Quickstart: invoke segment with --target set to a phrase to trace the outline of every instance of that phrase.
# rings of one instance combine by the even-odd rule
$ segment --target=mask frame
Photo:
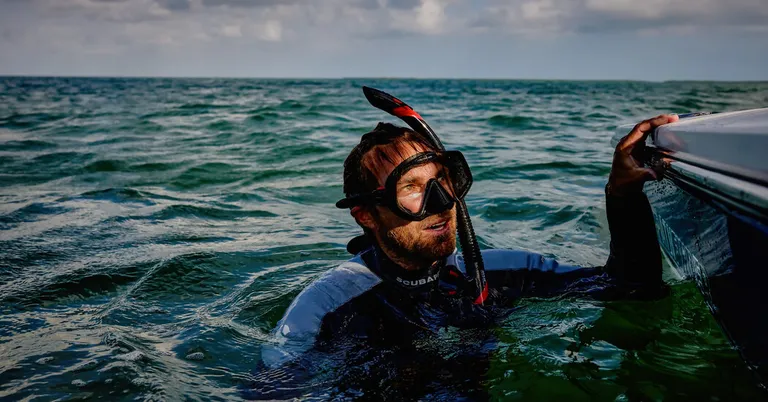
[[[389,175],[384,186],[368,193],[351,195],[340,200],[336,203],[336,207],[342,209],[371,204],[385,206],[398,216],[408,221],[421,221],[432,215],[438,214],[452,208],[456,202],[463,200],[471,187],[473,180],[469,167],[463,154],[459,151],[451,151],[435,152],[429,151],[415,154],[401,162]],[[447,168],[452,188],[447,189],[434,178],[429,179],[426,185],[421,205],[415,213],[399,204],[397,194],[397,182],[405,174],[413,168],[433,162],[439,163]]]

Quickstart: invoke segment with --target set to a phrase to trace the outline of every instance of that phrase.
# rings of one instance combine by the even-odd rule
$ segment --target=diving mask
[[[336,203],[337,208],[350,208],[361,205],[373,204],[386,206],[401,218],[412,221],[421,221],[427,217],[453,208],[456,202],[464,198],[472,185],[472,176],[465,158],[460,151],[442,151],[440,152],[424,152],[418,153],[401,162],[389,175],[384,186],[366,194],[351,194]]]

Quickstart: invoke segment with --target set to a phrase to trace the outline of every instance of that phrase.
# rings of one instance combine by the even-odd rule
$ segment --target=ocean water
[[[602,265],[606,259],[609,241],[603,199],[612,153],[610,139],[617,125],[668,112],[735,110],[768,106],[768,83],[409,80],[308,80],[25,78],[0,78],[0,399],[208,400],[245,398],[255,382],[269,387],[274,398],[296,395],[309,399],[453,400],[457,398],[523,400],[753,400],[765,397],[719,328],[694,285],[667,275],[673,291],[663,300],[599,302],[570,296],[521,300],[521,307],[499,327],[470,331],[451,330],[419,341],[411,351],[360,349],[330,356],[314,354],[315,374],[299,379],[290,372],[259,372],[260,350],[293,298],[318,275],[346,259],[345,242],[359,232],[349,214],[332,205],[341,197],[341,163],[360,136],[380,121],[394,121],[366,103],[359,86],[370,85],[397,95],[420,111],[449,147],[463,151],[476,179],[467,201],[482,248],[520,248],[582,265]]]

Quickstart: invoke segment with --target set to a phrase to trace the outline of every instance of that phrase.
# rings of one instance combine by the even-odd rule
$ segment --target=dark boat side
[[[768,108],[684,118],[680,122],[661,127],[649,139],[644,162],[650,166],[664,166],[664,180],[647,183],[645,190],[652,205],[660,243],[669,261],[683,278],[695,280],[718,322],[765,389],[768,379],[768,318],[765,313],[768,302],[768,292],[764,291],[768,278]]]

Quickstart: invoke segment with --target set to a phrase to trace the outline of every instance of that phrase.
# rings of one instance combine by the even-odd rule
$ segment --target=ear
[[[375,232],[378,227],[378,225],[374,217],[372,212],[369,207],[354,207],[350,212],[355,219],[359,225],[367,229]]]

